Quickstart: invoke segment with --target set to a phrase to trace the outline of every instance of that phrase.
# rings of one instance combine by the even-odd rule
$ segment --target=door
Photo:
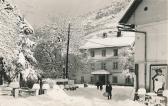
[[[105,82],[105,75],[99,75],[99,82],[101,82],[104,86]]]

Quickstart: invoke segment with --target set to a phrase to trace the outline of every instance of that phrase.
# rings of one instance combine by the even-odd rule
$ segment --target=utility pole
[[[66,61],[66,76],[67,80],[69,75],[68,74],[68,65],[69,53],[69,47],[70,35],[70,28],[71,26],[69,22],[68,29],[68,37],[67,44],[67,48]]]

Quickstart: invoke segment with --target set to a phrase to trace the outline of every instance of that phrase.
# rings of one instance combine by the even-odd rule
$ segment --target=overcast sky
[[[42,24],[46,23],[50,21],[50,17],[62,16],[65,17],[72,17],[82,15],[87,13],[91,11],[97,10],[104,7],[109,5],[111,2],[111,0],[15,0],[17,6],[25,16],[30,22],[31,24],[35,25]]]

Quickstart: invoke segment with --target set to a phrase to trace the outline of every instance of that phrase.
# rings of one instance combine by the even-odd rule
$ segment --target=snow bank
[[[125,100],[125,98],[132,100],[135,98],[133,98],[135,93],[135,88],[133,87],[119,86],[113,86],[113,87],[112,93],[114,100]]]
[[[50,97],[54,98],[52,99],[65,98],[69,98],[69,96],[62,90],[64,89],[61,89],[58,85],[54,85],[52,90],[49,91],[47,95]]]

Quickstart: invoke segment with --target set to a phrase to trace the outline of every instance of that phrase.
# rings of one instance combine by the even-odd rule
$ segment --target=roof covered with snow
[[[100,48],[115,47],[122,47],[129,46],[133,45],[133,44],[135,40],[135,38],[133,37],[125,36],[123,37],[118,37],[110,38],[106,38],[102,39],[104,38],[98,39],[91,39],[87,40],[87,41],[84,45],[79,48],[81,49],[89,49]]]

